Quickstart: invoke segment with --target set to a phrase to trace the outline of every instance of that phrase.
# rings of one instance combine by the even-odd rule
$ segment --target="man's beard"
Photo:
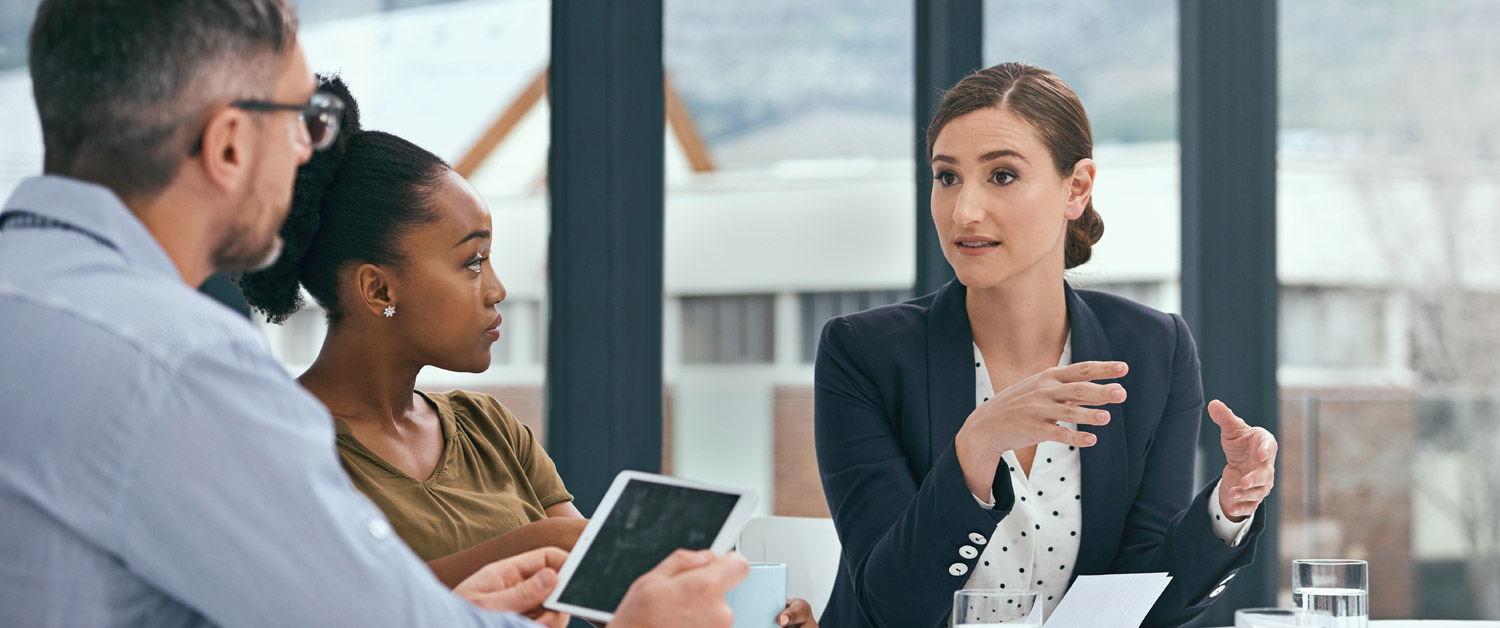
[[[274,230],[267,234],[255,233],[257,227],[253,220],[236,223],[231,226],[216,248],[213,258],[213,264],[216,271],[226,273],[240,273],[251,272],[267,268],[274,264],[282,252],[283,241],[279,234],[282,220],[275,221]],[[284,217],[289,209],[289,205],[277,214]]]

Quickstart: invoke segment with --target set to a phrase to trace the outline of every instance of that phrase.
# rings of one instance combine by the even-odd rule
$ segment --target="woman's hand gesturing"
[[[1094,381],[1120,378],[1129,371],[1124,362],[1103,362],[1091,361],[1047,369],[1000,392],[974,410],[958,433],[955,446],[966,483],[974,495],[982,497],[990,494],[996,469],[1004,452],[1027,448],[1047,440],[1080,447],[1091,447],[1096,441],[1095,435],[1063,427],[1059,423],[1072,423],[1078,425],[1105,425],[1111,419],[1108,411],[1089,407],[1123,402],[1126,398],[1126,390],[1119,383],[1099,384]]]
[[[1236,415],[1221,401],[1215,400],[1208,404],[1209,417],[1221,428],[1221,444],[1227,460],[1219,488],[1219,500],[1222,511],[1234,522],[1241,521],[1255,511],[1274,486],[1275,460],[1279,445],[1273,435],[1263,427],[1252,427]]]

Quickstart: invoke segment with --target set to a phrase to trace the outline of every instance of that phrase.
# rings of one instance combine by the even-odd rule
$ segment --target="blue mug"
[[[743,582],[726,593],[725,598],[734,615],[733,628],[778,628],[777,617],[786,607],[787,566],[781,563],[750,563],[749,575]]]

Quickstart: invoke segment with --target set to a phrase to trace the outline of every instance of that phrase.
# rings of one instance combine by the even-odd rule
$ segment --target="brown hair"
[[[928,158],[932,156],[936,139],[947,123],[960,116],[983,109],[998,108],[1014,112],[1034,127],[1051,153],[1056,167],[1063,176],[1070,176],[1078,161],[1092,156],[1092,136],[1087,116],[1075,92],[1052,72],[1029,64],[1010,62],[977,71],[962,79],[944,94],[926,134]],[[1082,216],[1069,222],[1065,252],[1065,266],[1070,269],[1086,263],[1090,259],[1092,246],[1102,238],[1104,225],[1090,198]]]

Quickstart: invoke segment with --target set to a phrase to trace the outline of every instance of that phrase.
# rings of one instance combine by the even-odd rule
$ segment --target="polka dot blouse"
[[[1081,490],[1081,455],[1075,447],[1054,442],[1043,442],[1038,445],[1029,476],[1022,470],[1013,452],[1006,452],[1004,456],[1016,496],[1015,508],[998,525],[968,581],[966,588],[996,588],[1039,591],[1046,615],[1050,615],[1067,590],[1079,550],[1082,519]],[[983,357],[975,345],[974,360],[976,372],[976,405],[985,403],[994,393]],[[1063,349],[1059,366],[1071,364],[1071,336]],[[1076,429],[1075,424],[1061,423],[1065,428]]]
[[[1048,618],[1068,589],[1079,552],[1082,523],[1081,453],[1076,447],[1054,442],[1043,442],[1038,445],[1029,476],[1022,469],[1013,452],[1004,453],[1016,499],[1014,509],[997,526],[995,533],[984,547],[979,562],[970,575],[965,588],[991,588],[1038,591]],[[1217,486],[1208,502],[1215,535],[1229,545],[1237,546],[1248,530],[1253,517],[1237,522],[1230,522],[1219,507]],[[995,395],[982,354],[976,344],[974,348],[974,367],[976,371],[976,407]],[[1057,366],[1065,366],[1071,363],[1071,334],[1065,344]],[[1060,423],[1067,429],[1076,429],[1076,424]]]

